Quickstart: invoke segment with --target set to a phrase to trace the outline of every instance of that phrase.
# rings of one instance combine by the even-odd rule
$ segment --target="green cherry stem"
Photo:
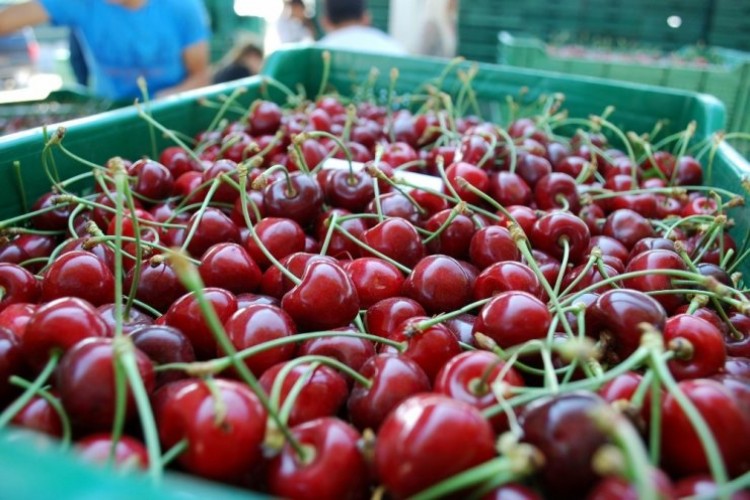
[[[36,391],[36,395],[44,399],[54,410],[60,419],[62,431],[61,440],[61,445],[63,449],[70,447],[72,437],[72,433],[70,420],[59,399],[42,387]],[[9,379],[10,383],[29,391],[32,387],[33,383],[16,375],[12,375]]]
[[[23,393],[0,414],[0,429],[6,427],[17,413],[21,411],[46,383],[56,367],[63,352],[56,350],[50,353],[50,357],[46,364],[35,380],[28,387]]]

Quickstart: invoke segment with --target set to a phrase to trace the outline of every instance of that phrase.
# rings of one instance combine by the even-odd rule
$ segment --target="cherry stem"
[[[481,307],[493,299],[493,297],[488,297],[471,303],[452,311],[441,313],[429,319],[423,320],[413,326],[418,330],[423,331],[443,322],[469,312],[473,310]]]
[[[567,270],[570,253],[570,247],[569,238],[566,236],[562,236],[558,243],[562,243],[563,253],[560,265],[560,270],[558,273],[553,290],[555,296],[559,296],[560,289],[562,285],[562,282]]]
[[[161,467],[165,468],[174,460],[187,450],[189,445],[189,442],[187,438],[183,438],[168,450],[164,454],[160,459]]]
[[[171,130],[165,127],[148,114],[144,112],[141,106],[136,101],[135,106],[139,116],[152,126],[160,130],[165,136],[183,149],[187,155],[199,165],[203,164],[201,158],[183,141]]]
[[[326,234],[321,247],[319,254],[322,255],[326,255],[328,251],[330,244],[336,225],[338,218],[338,212],[333,212],[326,222],[328,227],[327,226]]]
[[[72,434],[70,420],[59,399],[53,395],[41,386],[36,392],[37,395],[45,400],[54,410],[60,419],[62,431],[61,440],[61,445],[63,449],[68,448],[71,442]],[[33,384],[25,379],[16,375],[12,375],[9,379],[10,383],[26,390],[30,390]]]
[[[404,273],[409,275],[412,271],[410,268],[400,263],[371,247],[350,233],[345,228],[338,224],[337,230],[346,238],[361,248],[366,250],[376,256],[392,264]]]
[[[33,381],[23,393],[0,414],[0,429],[6,427],[9,423],[28,403],[39,391],[46,383],[48,379],[54,371],[62,354],[61,350],[54,350],[50,353],[50,357],[46,364],[35,380]]]
[[[281,421],[288,426],[288,421],[295,402],[304,388],[310,381],[314,375],[316,370],[320,367],[320,363],[316,362],[311,362],[306,368],[304,373],[297,379],[285,398],[283,404],[280,404],[281,392],[284,382],[294,368],[307,363],[296,358],[286,363],[279,372],[276,377],[273,384],[270,395],[271,402],[279,409],[279,416]],[[298,457],[304,462],[308,457],[304,446],[300,448],[304,451]]]
[[[654,371],[648,371],[651,375],[650,414],[650,423],[649,444],[651,463],[657,467],[660,461],[661,449],[661,432],[662,410],[661,405],[662,401],[661,394],[662,393],[660,379],[653,375]]]
[[[181,247],[181,251],[185,252],[197,231],[203,216],[213,196],[218,189],[221,180],[218,177],[213,180],[208,192],[200,207],[196,212],[194,222],[190,227]]]
[[[466,202],[458,202],[451,210],[448,216],[444,222],[434,231],[426,238],[423,240],[423,244],[427,244],[435,239],[440,237],[443,232],[449,227],[451,223],[455,220],[457,216],[463,214],[466,210]]]
[[[112,365],[114,373],[114,384],[115,394],[114,415],[112,423],[111,436],[111,442],[109,450],[107,463],[111,466],[115,464],[116,454],[118,444],[124,432],[127,407],[127,380],[122,361],[115,351],[113,355]],[[114,337],[118,339],[123,337]]]
[[[506,457],[498,457],[466,470],[434,485],[411,497],[411,500],[430,500],[444,498],[451,494],[482,483],[489,480],[495,480],[497,484],[504,484],[521,478],[523,475],[516,472],[510,460]]]
[[[316,95],[316,101],[323,96],[327,88],[330,75],[331,65],[331,55],[328,50],[324,50],[321,55],[322,61],[322,75],[320,83],[319,88]]]
[[[386,122],[388,125],[388,136],[391,143],[396,142],[396,138],[393,119],[393,101],[396,83],[399,76],[399,72],[397,68],[391,68],[386,105]]]
[[[212,132],[216,130],[219,124],[231,105],[237,100],[239,96],[247,92],[247,88],[243,86],[234,89],[227,99],[225,99],[221,106],[209,125],[206,130],[209,132]]]
[[[174,252],[171,255],[174,270],[185,287],[193,293],[211,331],[219,346],[229,357],[234,368],[253,391],[278,428],[296,452],[301,456],[303,452],[299,443],[294,437],[287,426],[283,424],[259,382],[241,359],[237,357],[237,350],[229,339],[215,310],[204,294],[204,285],[197,268],[186,260],[182,254]]]
[[[496,127],[496,130],[501,136],[504,139],[506,147],[508,148],[509,158],[510,163],[508,169],[510,173],[515,173],[518,158],[516,145],[513,139],[504,128],[500,127]]]

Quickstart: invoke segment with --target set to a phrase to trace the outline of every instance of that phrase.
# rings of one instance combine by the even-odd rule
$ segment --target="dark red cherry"
[[[370,248],[408,267],[412,267],[425,256],[426,249],[414,225],[405,219],[398,217],[394,217],[383,220],[362,233],[362,241]],[[367,249],[361,249],[362,255],[371,255]]]
[[[95,305],[100,305],[114,300],[114,278],[111,271],[103,261],[90,252],[80,251],[72,251],[59,256],[46,270],[42,283],[42,300],[49,301],[64,297],[79,297]]]
[[[631,250],[639,240],[656,236],[654,230],[648,220],[638,213],[630,209],[619,209],[608,215],[603,228],[603,234],[619,241]]]
[[[482,307],[474,327],[474,333],[482,333],[493,339],[500,347],[507,348],[531,340],[545,338],[551,323],[551,314],[543,302],[529,293],[518,291],[510,291],[497,294],[486,304]]]
[[[261,270],[243,247],[235,243],[218,243],[207,250],[201,258],[201,262],[198,268],[205,286],[222,288],[235,294],[256,291],[261,281]]]
[[[476,231],[471,238],[469,250],[470,261],[481,270],[497,262],[504,261],[516,261],[520,259],[520,253],[511,235],[509,230],[498,225],[491,225],[482,228]]]
[[[726,353],[723,336],[720,330],[711,323],[696,316],[685,314],[678,314],[667,319],[663,332],[665,345],[674,350],[675,355],[669,362],[669,369],[677,380],[692,378],[707,377],[716,373],[723,368],[726,358]]]
[[[264,211],[268,217],[284,217],[293,220],[303,227],[308,226],[314,219],[320,210],[324,199],[323,192],[315,177],[301,172],[293,172],[287,177],[279,178],[264,189]]]
[[[533,199],[532,192],[527,183],[518,174],[505,171],[500,171],[489,175],[489,194],[494,200],[504,206],[513,205],[530,205]]]
[[[464,157],[464,161],[457,162],[450,165],[446,168],[445,175],[448,182],[462,200],[475,205],[480,203],[481,199],[479,195],[469,188],[462,185],[460,179],[472,186],[476,190],[486,194],[489,188],[489,178],[486,171],[476,166],[476,163],[468,163],[472,161]],[[445,187],[445,192],[451,194],[447,187]]]
[[[562,258],[565,252],[565,247],[567,244],[570,262],[579,263],[587,253],[590,241],[590,233],[587,225],[576,216],[568,212],[556,211],[544,215],[535,222],[530,235],[532,243],[536,249],[541,250],[558,259]]]
[[[135,469],[140,469],[144,471],[148,468],[149,460],[147,448],[140,440],[127,435],[119,436],[116,445],[113,436],[109,433],[103,432],[88,435],[76,441],[75,446],[76,455],[86,462],[103,466],[109,464],[111,450],[114,444],[114,452],[113,461],[115,468],[124,471],[129,471]]]
[[[186,336],[178,329],[165,325],[145,325],[134,330],[130,335],[135,347],[145,354],[156,366],[173,363],[190,363],[195,361],[195,354],[192,345]],[[181,370],[168,370],[156,373],[156,385],[160,386],[172,381],[184,378],[186,375]]]
[[[626,267],[626,273],[637,272],[647,273],[640,276],[629,278],[624,281],[625,286],[644,292],[651,292],[669,290],[675,288],[672,284],[673,277],[659,272],[663,270],[670,271],[686,271],[687,267],[682,258],[677,253],[667,250],[650,250],[632,258]],[[685,301],[684,295],[678,293],[670,294],[660,294],[653,296],[664,308],[670,314]]]
[[[36,215],[31,218],[31,222],[34,227],[41,230],[54,231],[59,231],[67,229],[68,219],[74,207],[68,203],[57,203],[58,195],[50,192],[45,194],[38,198],[31,208],[32,211],[50,209],[46,211]]]
[[[365,323],[368,332],[374,335],[385,337],[403,321],[412,317],[426,315],[426,311],[421,304],[414,300],[406,297],[391,297],[379,301],[368,308],[365,314]]]
[[[117,360],[114,341],[109,338],[89,338],[79,342],[69,349],[61,359],[56,372],[58,389],[61,401],[74,426],[79,429],[104,431],[112,427],[115,416],[117,396],[115,378],[115,364]],[[141,380],[148,394],[153,391],[155,384],[153,365],[147,356],[136,348],[132,350]],[[136,404],[131,390],[128,386],[126,398],[126,418],[132,418],[136,413]]]
[[[135,296],[137,299],[161,312],[166,311],[174,301],[186,293],[186,290],[180,281],[171,265],[165,259],[158,257],[143,262],[137,275],[135,267],[128,271],[124,281],[124,290],[130,290],[137,277]]]
[[[49,401],[41,396],[35,395],[13,418],[11,422],[13,425],[45,434],[57,438],[61,438],[63,434],[63,427],[60,415]],[[49,391],[59,401],[59,397],[55,391]]]
[[[341,265],[350,277],[356,289],[360,304],[360,308],[366,309],[383,299],[399,295],[405,278],[400,270],[390,262],[374,257],[363,257],[345,262]]]
[[[522,263],[514,261],[502,261],[493,264],[481,271],[474,283],[473,290],[473,296],[474,300],[479,300],[490,297],[498,293],[511,291],[514,290],[526,292],[542,300],[544,294],[542,286],[534,272],[526,265]]]
[[[121,315],[122,319],[122,333],[129,334],[134,330],[141,327],[153,324],[154,319],[150,316],[134,307],[130,307],[127,311],[123,304]],[[117,309],[113,303],[98,306],[97,311],[100,316],[107,324],[110,331],[115,332],[116,328]]]
[[[249,111],[248,116],[248,124],[253,135],[270,135],[275,133],[281,124],[282,118],[282,110],[279,105],[270,101],[260,100],[254,102]]]
[[[189,253],[197,258],[207,251],[214,244],[225,242],[239,242],[239,230],[229,217],[217,208],[209,207],[202,214],[198,212],[191,216],[189,220],[182,241],[172,240],[173,245],[182,245],[185,239],[193,230],[193,235],[186,247]]]
[[[495,437],[490,425],[477,409],[467,403],[436,394],[420,394],[411,397],[397,406],[384,421],[378,433],[375,450],[375,464],[378,476],[388,492],[395,498],[406,498],[459,473],[488,461],[496,455],[494,448]],[[472,446],[466,446],[466,437],[471,436]]]
[[[172,173],[163,165],[156,161],[149,159],[141,159],[132,164],[128,170],[129,175],[134,176],[135,180],[132,188],[135,194],[139,195],[150,201],[161,201],[171,196],[174,188],[174,179]]]
[[[359,371],[363,364],[376,353],[375,346],[372,341],[354,336],[342,336],[328,336],[315,338],[307,340],[299,344],[298,356],[315,355],[325,356],[339,361],[356,371]],[[343,333],[359,333],[359,330],[353,327],[336,328]],[[352,378],[345,374],[348,383],[352,383]]]
[[[373,180],[365,171],[353,172],[344,169],[333,171],[328,175],[325,187],[325,194],[329,204],[337,208],[341,208],[355,212],[362,212],[374,196]]]
[[[28,321],[37,309],[37,304],[21,303],[16,303],[8,306],[0,312],[0,328],[6,328],[14,333],[19,338],[24,335]]]
[[[2,405],[10,399],[17,391],[9,380],[11,376],[21,374],[24,366],[24,362],[19,339],[14,332],[6,328],[0,326],[0,405]]]
[[[0,263],[0,312],[8,306],[15,303],[33,303],[37,301],[40,295],[40,285],[35,276],[26,269],[15,264],[9,263]]]
[[[532,190],[539,180],[552,172],[552,166],[549,160],[541,156],[533,154],[522,154],[518,156],[517,160],[515,173],[519,175],[527,184]]]
[[[475,225],[472,219],[467,215],[461,213],[457,213],[451,209],[444,209],[431,215],[425,224],[425,229],[437,234],[431,237],[427,244],[427,247],[431,253],[437,253],[444,254],[457,259],[466,259],[469,255],[470,242],[475,231]]]
[[[693,497],[702,498],[716,498],[717,488],[716,483],[710,474],[700,474],[698,475],[692,475],[681,478],[674,483],[674,489],[678,498],[689,498]],[[730,496],[730,500],[750,500],[750,492],[746,491],[737,491]]]
[[[539,179],[534,188],[534,198],[538,207],[543,210],[561,209],[565,209],[577,214],[581,207],[576,182],[574,178],[567,174],[560,172],[553,172]]]
[[[293,253],[303,251],[305,246],[305,234],[301,226],[296,222],[287,218],[265,217],[256,224],[253,229],[258,240],[253,237],[248,238],[245,245],[247,251],[251,258],[264,270],[272,264],[260,247],[264,247],[277,260]]]
[[[162,150],[159,157],[159,162],[167,168],[175,179],[185,172],[199,169],[201,165],[197,165],[183,148],[179,146],[170,146]]]
[[[451,311],[461,308],[470,301],[472,293],[473,279],[458,261],[446,255],[435,254],[424,257],[416,264],[411,273],[403,283],[403,295],[412,298],[421,304],[429,314],[434,314]]]

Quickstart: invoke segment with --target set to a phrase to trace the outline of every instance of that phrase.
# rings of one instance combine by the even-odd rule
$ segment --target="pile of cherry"
[[[154,158],[114,158],[74,180],[91,180],[88,195],[72,190],[73,181],[56,179],[52,191],[38,199],[28,214],[3,222],[0,263],[0,427],[24,428],[54,436],[89,460],[122,468],[143,468],[157,480],[169,468],[275,496],[295,498],[467,498],[679,498],[698,495],[747,498],[750,485],[750,304],[737,271],[746,250],[729,235],[732,210],[744,197],[701,185],[705,174],[687,130],[652,146],[649,137],[622,134],[605,116],[576,121],[548,113],[497,125],[472,117],[454,117],[435,101],[417,113],[327,96],[289,108],[258,100],[239,119],[223,119],[187,144],[180,140]],[[62,130],[52,136],[44,153],[67,154]],[[322,168],[328,157],[342,159],[350,168]],[[438,190],[407,171],[443,180]],[[560,134],[562,125],[580,127],[570,138]]]

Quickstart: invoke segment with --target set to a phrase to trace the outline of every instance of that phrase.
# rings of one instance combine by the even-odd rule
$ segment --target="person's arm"
[[[177,85],[163,90],[158,93],[156,97],[160,97],[200,87],[205,86],[211,83],[211,76],[209,62],[209,49],[207,41],[201,41],[186,48],[183,52],[183,60],[187,71],[187,75],[185,79]]]
[[[49,21],[50,15],[43,6],[37,1],[29,1],[29,2],[13,5],[4,9],[0,9],[0,35],[11,33],[25,27],[37,25]]]

